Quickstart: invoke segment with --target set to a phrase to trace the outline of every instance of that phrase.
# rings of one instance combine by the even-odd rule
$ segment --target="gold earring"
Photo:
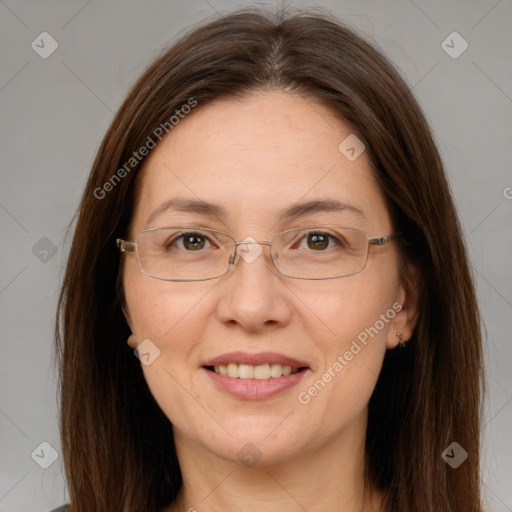
[[[399,340],[399,342],[398,342],[400,347],[403,348],[405,347],[407,340],[404,340],[401,332],[397,332],[396,334]]]

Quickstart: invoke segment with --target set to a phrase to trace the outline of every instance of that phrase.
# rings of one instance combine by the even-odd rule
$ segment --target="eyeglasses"
[[[150,228],[141,232],[134,241],[116,240],[121,253],[132,252],[136,254],[140,269],[146,276],[169,281],[197,281],[214,279],[227,274],[241,258],[251,264],[262,252],[261,245],[269,245],[271,259],[276,269],[283,275],[291,278],[312,280],[335,279],[359,273],[365,268],[368,259],[369,245],[382,246],[397,238],[400,233],[394,233],[378,238],[370,238],[363,229],[334,226],[319,226],[289,229],[278,234],[270,241],[257,241],[249,237],[242,241],[237,241],[230,235],[221,231],[208,228],[191,226],[181,227]]]

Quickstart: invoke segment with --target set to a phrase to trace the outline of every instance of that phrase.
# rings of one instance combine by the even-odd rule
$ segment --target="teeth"
[[[260,367],[256,367],[249,365],[241,364],[239,365],[238,366],[238,377],[244,379],[259,378],[255,375],[256,371],[255,370]]]
[[[279,364],[272,364],[270,367],[270,376],[274,378],[282,376],[282,366]]]
[[[269,364],[268,363],[256,366],[243,364],[230,363],[226,365],[220,365],[214,366],[214,371],[219,374],[233,378],[247,379],[266,380],[272,378],[276,378],[299,372],[297,368],[293,368],[275,363]]]
[[[227,373],[229,377],[234,378],[238,378],[238,365],[237,365],[233,363],[229,363],[227,366]]]
[[[264,364],[257,366],[253,367],[254,369],[254,379],[262,380],[266,380],[270,378],[271,378],[271,374],[270,365],[268,364]],[[240,378],[243,378],[241,373],[239,370],[239,374]],[[240,365],[240,370],[242,366],[243,365]]]

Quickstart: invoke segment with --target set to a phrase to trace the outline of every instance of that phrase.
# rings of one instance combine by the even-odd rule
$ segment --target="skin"
[[[252,264],[241,259],[230,273],[215,280],[183,283],[158,280],[141,273],[134,254],[126,255],[122,272],[126,299],[125,312],[133,333],[128,342],[132,348],[148,337],[160,348],[160,355],[151,365],[142,367],[152,394],[172,424],[184,484],[176,501],[164,511],[223,510],[272,511],[380,510],[381,494],[365,492],[363,457],[368,405],[386,350],[396,348],[400,331],[406,341],[411,335],[417,319],[418,288],[399,279],[396,243],[371,248],[367,266],[361,273],[339,279],[314,281],[293,279],[280,275],[271,263],[268,245]],[[219,100],[196,108],[151,152],[138,183],[136,201],[129,233],[132,240],[146,227],[195,224],[230,232],[239,242],[250,235],[257,240],[271,240],[274,235],[288,228],[331,223],[340,219],[345,226],[364,228],[370,237],[378,237],[394,232],[384,199],[371,171],[370,163],[365,153],[351,163],[337,148],[352,130],[323,106],[298,95],[277,91],[252,93],[241,100]],[[218,389],[201,367],[207,359],[239,349],[250,353],[273,351],[308,362],[310,369],[299,385],[266,400],[239,400]],[[350,346],[357,335],[375,323],[396,302],[404,307],[306,406],[298,402],[296,394],[309,388]],[[366,218],[353,213],[316,213],[305,218],[276,224],[277,212],[300,201],[334,198],[358,206]],[[229,213],[225,218],[172,211],[162,214],[147,226],[146,219],[155,208],[173,196],[204,200],[222,205]],[[255,445],[262,457],[255,466],[245,467],[236,455],[248,441]]]

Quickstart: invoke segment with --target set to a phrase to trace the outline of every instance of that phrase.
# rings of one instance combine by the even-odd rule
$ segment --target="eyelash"
[[[172,238],[170,241],[165,243],[165,248],[167,249],[178,240],[182,240],[185,238],[184,237],[192,235],[201,237],[206,240],[207,240],[211,243],[212,243],[209,237],[197,232],[189,231],[191,232],[186,232]]]
[[[188,236],[197,236],[206,240],[211,244],[213,244],[209,237],[199,232],[189,231],[173,237],[170,241],[164,243],[165,248],[169,249],[176,241],[181,240]],[[301,242],[311,235],[320,235],[327,236],[330,240],[334,240],[336,245],[341,247],[345,247],[346,243],[338,238],[332,234],[327,232],[313,231],[309,231],[297,242]],[[294,241],[292,245],[296,245],[297,241]],[[326,248],[332,248],[330,245]],[[317,252],[323,252],[322,250]]]

